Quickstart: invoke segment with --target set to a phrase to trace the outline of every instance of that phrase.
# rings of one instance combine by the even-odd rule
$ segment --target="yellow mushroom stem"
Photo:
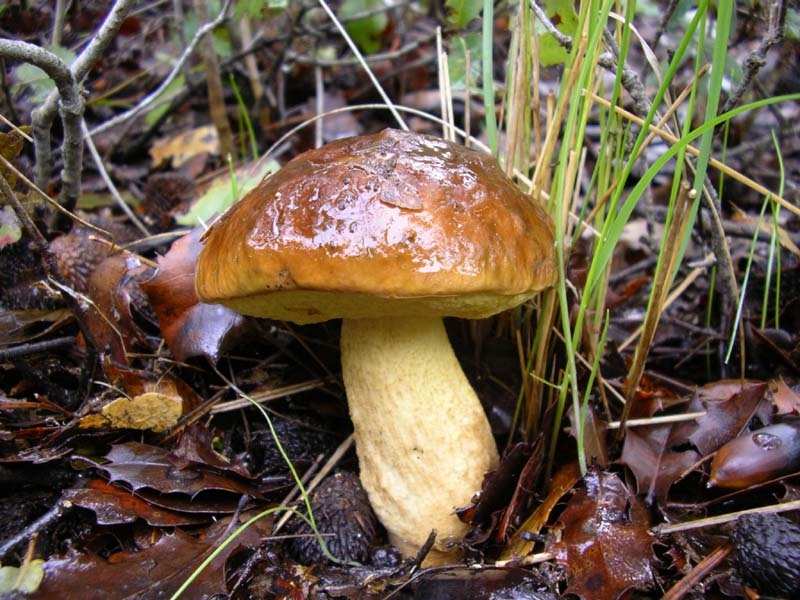
[[[498,454],[488,421],[477,396],[463,372],[452,349],[441,318],[344,319],[341,336],[341,359],[360,468],[360,476],[375,512],[389,534],[391,542],[408,554],[416,552],[433,529],[437,531],[436,550],[445,551],[447,543],[462,538],[468,527],[452,513],[455,508],[468,504],[475,492],[480,490],[484,474],[498,463]]]

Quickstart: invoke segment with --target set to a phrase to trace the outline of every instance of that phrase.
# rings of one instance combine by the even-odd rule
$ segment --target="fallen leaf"
[[[769,392],[773,403],[776,409],[776,414],[781,415],[800,414],[800,394],[788,386],[782,376],[770,381]]]
[[[651,589],[654,583],[652,546],[654,539],[649,532],[650,523],[648,509],[638,497],[629,491],[616,474],[591,470],[584,478],[584,486],[577,488],[559,520],[563,528],[563,538],[547,547],[568,572],[568,587],[565,594],[574,594],[586,600],[615,600],[630,589],[643,591]]]
[[[20,240],[22,235],[20,224],[12,207],[7,205],[0,208],[0,248],[13,244]]]
[[[563,466],[557,471],[548,485],[549,491],[545,499],[517,530],[508,544],[501,557],[504,561],[528,555],[533,551],[535,543],[531,537],[538,535],[546,524],[552,511],[565,495],[569,493],[580,479],[580,472],[577,462],[572,462]]]
[[[498,465],[484,476],[481,492],[470,505],[457,511],[462,521],[475,525],[486,526],[490,521],[493,514],[506,508],[512,497],[515,489],[519,483],[521,473],[534,454],[534,445],[520,442],[507,449],[503,454]],[[535,458],[541,462],[541,447]]]
[[[50,558],[43,564],[44,576],[41,586],[36,592],[26,597],[32,599],[73,598],[85,600],[104,600],[108,598],[166,598],[175,593],[222,541],[221,536],[228,531],[229,520],[224,518],[203,535],[193,537],[179,529],[163,535],[152,545],[137,552],[121,552],[106,558],[94,554],[71,551],[65,555]],[[262,543],[262,536],[267,535],[270,520],[266,518],[246,529],[218,553],[181,596],[181,600],[207,599],[215,596],[228,597],[227,564],[232,556],[244,549],[257,549]]]
[[[170,459],[172,463],[181,468],[200,465],[207,468],[211,468],[221,472],[230,472],[249,479],[251,475],[243,465],[232,462],[226,457],[215,451],[213,447],[213,434],[208,428],[195,424],[186,427],[182,432],[177,444],[170,453]]]
[[[25,126],[21,128],[16,128],[6,133],[0,131],[0,156],[11,162],[18,158],[25,146],[26,140],[23,134],[28,134],[32,131],[32,126]],[[14,169],[7,167],[5,163],[0,163],[0,174],[6,181],[13,190],[18,178],[17,173]]]
[[[694,465],[700,461],[701,455],[693,449],[675,450],[668,445],[672,426],[668,425],[630,427],[626,432],[622,452],[618,462],[627,465],[636,477],[637,493],[645,495],[648,503],[657,502],[666,498],[670,487],[683,474]]]
[[[182,469],[175,466],[170,460],[168,451],[160,447],[148,445],[137,442],[130,442],[112,446],[111,450],[105,457],[105,463],[97,462],[85,457],[75,456],[72,461],[93,466],[107,476],[110,482],[123,482],[134,491],[147,488],[166,494],[176,493],[188,495],[193,498],[198,494],[205,492],[227,492],[238,496],[245,495],[260,498],[261,494],[251,486],[231,476],[227,477],[210,470],[198,466]]]
[[[5,597],[12,597],[11,594],[18,593],[31,593],[36,592],[39,587],[44,576],[44,572],[42,566],[45,560],[39,559],[33,559],[18,567],[10,566],[4,566],[0,567],[0,593]]]
[[[198,405],[200,401],[195,391],[180,380],[167,374],[160,375],[145,371],[107,364],[106,373],[116,386],[125,390],[127,395],[113,400],[102,406],[99,413],[94,413],[83,416],[78,425],[83,428],[102,428],[148,430],[156,432],[166,431],[175,426],[182,415]]]
[[[183,402],[180,396],[168,395],[157,392],[148,392],[131,398],[121,397],[103,406],[101,413],[111,427],[121,429],[150,430],[156,432],[163,432],[175,426],[182,415],[182,408]]]
[[[138,519],[142,519],[151,526],[172,527],[198,524],[206,522],[206,518],[183,512],[178,512],[162,509],[144,500],[137,495],[99,479],[93,479],[83,489],[69,489],[64,491],[63,497],[77,506],[94,512],[97,525],[115,525],[127,523],[132,523]]]
[[[30,342],[48,335],[68,323],[73,317],[72,311],[68,309],[46,310],[29,309],[25,310],[0,310],[0,348],[16,344]]]
[[[747,424],[767,391],[767,383],[759,381],[741,381],[735,382],[723,381],[705,386],[699,390],[696,398],[692,400],[687,408],[688,412],[705,411],[705,415],[699,418],[693,423],[685,423],[673,429],[672,444],[680,443],[686,438],[705,457],[718,449],[725,443],[739,434]]]
[[[183,361],[196,356],[204,356],[211,362],[216,362],[225,342],[244,329],[245,318],[231,309],[217,304],[207,304],[198,302],[194,289],[194,279],[197,257],[201,248],[199,239],[203,232],[202,228],[195,228],[192,232],[175,241],[167,254],[158,260],[159,269],[154,276],[141,284],[157,317],[164,340],[177,360]]]
[[[266,160],[262,159],[237,169],[234,179],[228,172],[215,178],[202,195],[193,202],[187,213],[174,215],[176,223],[183,226],[194,227],[208,223],[218,214],[222,213],[254,187],[265,177],[277,171],[280,167],[279,163],[273,159]]]
[[[216,128],[212,125],[206,125],[171,136],[158,139],[151,145],[150,154],[153,167],[158,167],[169,162],[173,168],[177,168],[198,154],[206,153],[213,155],[219,155],[219,141]]]

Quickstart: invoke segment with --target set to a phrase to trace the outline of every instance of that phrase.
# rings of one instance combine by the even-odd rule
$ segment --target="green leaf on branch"
[[[482,46],[482,37],[480,33],[459,35],[452,39],[451,47],[448,53],[448,70],[452,89],[461,90],[466,89],[467,79],[467,73],[469,69],[469,81],[470,87],[474,87],[481,77]]]
[[[546,0],[543,7],[552,24],[562,33],[573,38],[577,32],[578,18],[572,0]],[[546,30],[543,24],[537,18],[534,28],[539,40],[539,61],[541,65],[546,67],[564,63],[568,56],[566,49],[560,45],[554,36]]]
[[[447,12],[447,20],[458,29],[463,29],[475,18],[480,14],[483,4],[482,0],[446,0],[445,5]]]
[[[383,0],[344,0],[338,9],[338,17],[343,21],[346,31],[359,47],[367,54],[376,53],[381,47],[381,36],[388,25],[388,18],[385,11],[386,5]],[[369,15],[353,20],[348,19],[364,13],[370,13]]]

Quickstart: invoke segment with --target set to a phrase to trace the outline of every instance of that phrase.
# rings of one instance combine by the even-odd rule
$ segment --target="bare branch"
[[[783,0],[778,0],[774,2],[767,3],[768,18],[767,22],[768,26],[767,31],[760,44],[747,58],[744,65],[744,75],[738,87],[733,91],[720,111],[720,115],[731,110],[739,104],[743,96],[752,85],[761,69],[767,64],[767,56],[771,48],[778,44],[783,39],[786,8]]]
[[[77,56],[70,69],[76,83],[82,82],[88,74],[93,66],[108,48],[136,0],[117,0],[103,23],[86,48]],[[51,166],[51,143],[50,130],[55,114],[59,92],[53,91],[33,115],[35,153],[36,157],[36,185],[45,189],[50,173]],[[69,159],[71,165],[77,164],[68,155],[70,151],[65,144],[63,148],[65,167]],[[77,161],[78,171],[68,173],[68,177],[76,181],[80,181],[80,161]],[[79,128],[79,121],[74,125]]]
[[[546,13],[535,0],[531,0],[531,9],[542,24],[547,32],[553,36],[560,46],[562,46],[568,53],[571,52],[573,42],[572,37],[563,33],[555,26]]]
[[[52,93],[60,98],[59,109],[64,127],[62,183],[61,199],[63,204],[68,210],[75,206],[80,193],[80,179],[82,156],[82,142],[80,126],[84,105],[77,83],[69,66],[55,54],[36,45],[21,41],[0,39],[0,55],[11,59],[27,62],[40,68],[54,81],[57,90]],[[41,108],[34,111],[33,122],[41,122]],[[34,128],[34,140],[39,142]],[[49,154],[49,133],[47,137]],[[37,160],[41,157],[37,151]]]
[[[87,146],[100,175],[110,192],[112,197],[122,211],[137,228],[148,238],[151,234],[142,222],[138,218],[121,196],[108,173],[101,156],[96,147],[85,121],[82,120],[81,125]]]

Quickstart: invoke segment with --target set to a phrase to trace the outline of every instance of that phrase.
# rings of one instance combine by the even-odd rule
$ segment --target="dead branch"
[[[112,7],[107,17],[88,45],[77,57],[69,68],[76,85],[84,80],[101,56],[108,48],[136,0],[118,0]],[[51,166],[51,142],[50,131],[56,112],[60,90],[56,90],[50,94],[45,101],[32,115],[36,163],[36,174],[35,181],[38,187],[45,189],[50,175]],[[70,158],[70,169],[78,168],[68,173],[64,181],[65,187],[68,180],[80,183],[80,161],[75,162]],[[62,204],[69,210],[73,209],[62,190]],[[71,150],[64,145],[63,150],[65,169],[67,169],[67,155]]]
[[[0,56],[10,59],[27,62],[41,68],[56,85],[56,94],[60,101],[58,105],[64,128],[62,182],[61,196],[63,205],[69,210],[75,205],[80,193],[80,178],[82,158],[82,142],[80,126],[84,105],[78,84],[72,71],[66,63],[55,54],[41,47],[23,41],[0,39]],[[34,123],[42,123],[44,106],[34,111]],[[49,164],[49,126],[47,137],[48,143],[47,161]],[[34,130],[34,139],[36,144],[37,137],[35,125]],[[37,162],[40,158],[39,149],[37,145]]]

